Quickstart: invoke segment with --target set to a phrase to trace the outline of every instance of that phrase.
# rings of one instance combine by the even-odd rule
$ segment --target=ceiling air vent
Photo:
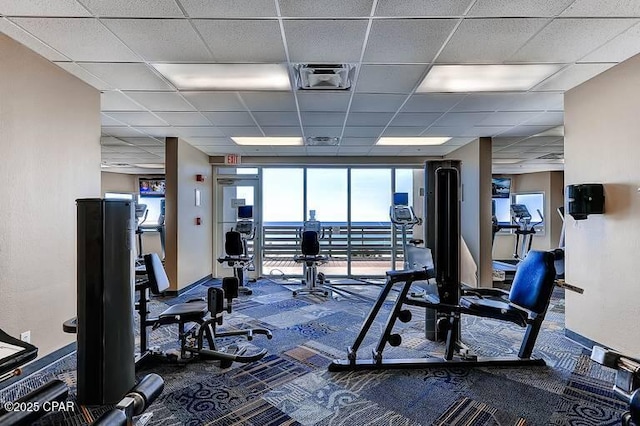
[[[355,65],[351,64],[295,64],[294,68],[297,88],[303,90],[350,90],[355,72]]]
[[[336,137],[306,137],[306,146],[335,146],[339,144],[340,138]]]

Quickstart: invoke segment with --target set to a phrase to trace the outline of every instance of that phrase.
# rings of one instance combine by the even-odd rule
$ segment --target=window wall
[[[311,210],[315,211],[315,218],[322,223],[321,240],[321,253],[330,255],[331,261],[318,269],[329,276],[382,276],[386,271],[394,268],[393,254],[402,255],[400,235],[396,236],[389,218],[389,212],[393,192],[408,192],[411,205],[414,196],[413,169],[375,168],[312,168],[264,167],[260,171],[262,181],[263,253],[262,271],[266,275],[302,275],[302,267],[293,262],[293,257],[300,252],[300,230]],[[391,248],[395,240],[396,248]]]

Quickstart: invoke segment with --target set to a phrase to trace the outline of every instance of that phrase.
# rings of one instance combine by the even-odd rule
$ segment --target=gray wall
[[[43,356],[75,340],[75,336],[62,333],[62,322],[76,315],[76,198],[100,197],[100,100],[98,91],[8,37],[0,34],[0,149],[0,258],[0,328],[15,336],[27,330],[31,330],[31,340],[39,349],[39,355]]]

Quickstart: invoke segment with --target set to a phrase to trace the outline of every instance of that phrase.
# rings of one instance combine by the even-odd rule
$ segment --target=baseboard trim
[[[168,290],[164,293],[168,296],[179,296],[191,290],[197,286],[198,286],[205,283],[213,278],[212,274],[210,274],[206,276],[187,286],[177,291],[175,290]]]
[[[22,367],[22,374],[18,376],[0,383],[0,390],[4,389],[49,366],[64,357],[76,351],[77,347],[76,342],[73,342],[41,358],[39,358],[29,363]]]
[[[600,346],[605,347],[607,346],[595,341],[594,341],[575,332],[569,329],[565,329],[565,336],[569,339],[577,343],[587,349],[591,350],[595,346]]]

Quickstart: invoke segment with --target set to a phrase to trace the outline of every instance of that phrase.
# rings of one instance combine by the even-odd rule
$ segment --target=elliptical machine
[[[390,207],[390,219],[395,227],[400,227],[402,236],[403,262],[403,270],[408,270],[413,268],[409,261],[410,256],[406,255],[411,248],[423,243],[425,241],[418,239],[412,239],[407,242],[407,231],[411,229],[416,225],[420,225],[423,221],[416,216],[412,207],[408,205],[408,193],[393,193],[393,203]]]
[[[539,209],[537,211],[541,219],[540,221],[532,223],[532,217],[526,205],[524,204],[511,204],[511,214],[513,222],[519,227],[515,230],[516,237],[513,256],[515,260],[519,262],[523,260],[531,249],[533,240],[533,236],[537,233],[535,227],[542,224],[545,221],[543,215]],[[522,235],[522,242],[520,238]]]

